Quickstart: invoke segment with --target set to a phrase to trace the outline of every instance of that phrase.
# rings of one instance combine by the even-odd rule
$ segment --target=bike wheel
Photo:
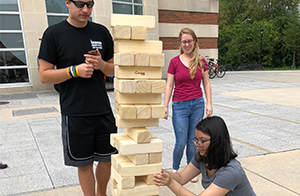
[[[213,79],[216,75],[216,69],[217,69],[215,65],[209,65],[209,70],[208,71],[210,80],[211,79]]]
[[[216,70],[217,74],[217,77],[221,78],[225,75],[226,71],[226,69],[224,65],[218,65],[217,72]]]

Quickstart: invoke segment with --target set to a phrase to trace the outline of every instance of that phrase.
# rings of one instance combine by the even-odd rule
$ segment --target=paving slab
[[[300,71],[252,71],[250,72],[229,72],[222,78],[215,78],[211,80],[214,115],[221,116],[227,124],[231,136],[233,148],[239,154],[238,158],[241,162],[256,193],[260,196],[289,196],[300,195],[299,185],[300,161],[299,157],[300,143],[300,109],[299,105],[300,89]],[[61,119],[60,115],[59,98],[56,91],[37,92],[0,95],[0,102],[8,102],[8,104],[0,104],[0,160],[8,164],[8,168],[0,171],[0,196],[17,195],[35,196],[40,195],[69,195],[76,196],[82,195],[78,180],[76,168],[64,166],[60,130]],[[171,117],[166,120],[160,118],[158,127],[148,127],[153,134],[164,141],[164,147],[162,164],[164,169],[170,170],[172,166],[172,159],[175,140]],[[57,110],[49,113],[27,114],[19,116],[13,116],[13,110],[42,109],[53,107]],[[184,185],[197,195],[203,190],[200,182]],[[167,187],[161,187],[160,195],[166,196],[174,195]],[[115,101],[113,91],[107,91],[113,110]],[[181,170],[186,166],[186,158],[184,154],[181,164]],[[107,195],[111,196],[109,186]],[[125,129],[118,129],[119,134]],[[162,94],[162,103],[165,98]]]

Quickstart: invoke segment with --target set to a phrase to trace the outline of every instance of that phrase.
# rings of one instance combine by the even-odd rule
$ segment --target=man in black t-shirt
[[[95,179],[93,171],[93,161],[99,162],[96,169],[97,189],[97,195],[106,195],[107,184],[110,176],[111,154],[117,153],[117,150],[110,145],[110,134],[118,132],[115,121],[105,87],[104,75],[110,76],[114,74],[113,55],[113,43],[112,38],[108,30],[102,25],[87,21],[91,14],[94,1],[88,0],[75,1],[73,0],[64,0],[69,10],[69,15],[67,20],[50,27],[44,32],[39,52],[40,68],[39,72],[41,83],[54,84],[59,84],[60,90],[59,90],[62,119],[62,136],[64,151],[64,159],[66,165],[78,167],[79,182],[83,191],[84,195],[95,195]],[[91,50],[96,50],[96,55],[87,53]]]

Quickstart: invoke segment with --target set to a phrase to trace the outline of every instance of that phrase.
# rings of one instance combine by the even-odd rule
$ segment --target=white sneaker
[[[172,172],[174,173],[178,173],[178,170],[173,170]]]

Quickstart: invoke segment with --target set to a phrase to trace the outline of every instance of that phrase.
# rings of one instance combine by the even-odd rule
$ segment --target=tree
[[[300,0],[220,0],[219,5],[219,40],[218,45],[220,58],[224,63],[232,65],[248,64],[259,63],[260,54],[260,29],[264,28],[263,39],[263,65],[270,67],[280,67],[288,65],[292,63],[297,65],[297,56],[300,57],[297,53],[300,41],[300,36],[294,32],[299,32],[299,12],[298,7]]]
[[[291,54],[292,56],[292,68],[296,68],[296,54],[298,50],[299,52],[300,46],[300,38],[299,40],[300,34],[300,25],[299,18],[298,16],[294,16],[292,19],[287,22],[283,31],[284,38],[283,39],[283,44],[287,49],[287,54]]]

